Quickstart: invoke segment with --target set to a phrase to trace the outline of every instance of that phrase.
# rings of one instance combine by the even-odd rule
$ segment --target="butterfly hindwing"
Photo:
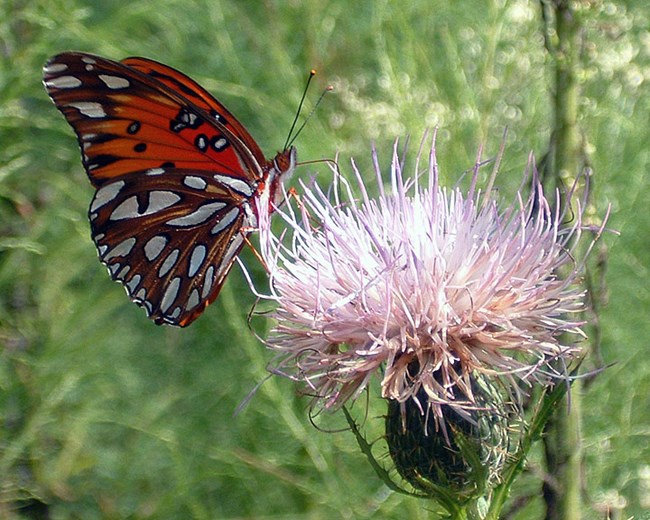
[[[247,199],[252,189],[242,181],[235,181],[230,189],[225,183],[214,184],[214,176],[199,172],[170,169],[153,175],[138,173],[126,175],[109,182],[97,191],[89,210],[92,233],[101,260],[107,267],[113,279],[123,284],[131,299],[145,309],[149,317],[160,323],[187,325],[217,296],[227,273],[244,242],[244,234],[256,223]]]

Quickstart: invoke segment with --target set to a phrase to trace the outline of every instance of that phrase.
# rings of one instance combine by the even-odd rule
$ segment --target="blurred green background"
[[[269,156],[284,144],[309,68],[319,69],[309,99],[331,82],[335,87],[297,140],[300,160],[331,158],[338,152],[344,165],[353,155],[368,175],[373,142],[387,166],[394,138],[410,135],[415,146],[424,130],[439,125],[438,160],[449,185],[473,164],[479,144],[493,157],[508,127],[506,154],[497,183],[508,201],[518,186],[530,152],[542,157],[547,148],[552,120],[553,62],[545,49],[539,3],[522,1],[245,1],[148,1],[0,0],[0,518],[69,518],[428,518],[432,504],[391,493],[372,471],[350,433],[318,430],[308,421],[307,405],[290,382],[275,378],[265,383],[237,417],[234,410],[264,376],[271,355],[251,333],[246,317],[255,301],[239,268],[235,266],[218,301],[188,330],[154,326],[107,275],[90,240],[86,211],[93,192],[83,170],[73,132],[48,99],[41,83],[41,67],[49,56],[65,50],[83,50],[118,59],[131,55],[147,56],[184,71],[216,95],[243,121]],[[589,385],[584,404],[586,518],[643,518],[650,506],[650,383],[648,358],[650,295],[650,178],[649,174],[650,68],[650,13],[645,0],[620,2],[582,1],[581,125],[594,174],[594,213],[602,215],[611,202],[610,226],[622,236],[607,235],[596,252],[607,265],[608,302],[599,319],[600,351],[605,363],[616,363]],[[533,457],[513,496],[512,519],[544,518],[540,492],[541,462]],[[262,289],[265,276],[252,254],[244,250],[243,259]],[[306,179],[328,170],[322,163],[300,167],[297,176]],[[325,419],[328,430],[345,427],[338,416]],[[255,327],[262,336],[269,324],[257,317]]]

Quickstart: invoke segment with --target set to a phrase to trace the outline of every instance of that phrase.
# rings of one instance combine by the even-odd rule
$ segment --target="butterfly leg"
[[[243,238],[244,242],[251,250],[254,255],[262,265],[267,273],[270,273],[270,270],[267,264],[258,250],[252,243],[249,238],[250,231],[254,231],[257,229],[243,228],[240,231]]]

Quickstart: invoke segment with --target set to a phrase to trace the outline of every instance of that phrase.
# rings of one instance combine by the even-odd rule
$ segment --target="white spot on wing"
[[[129,254],[133,248],[136,242],[135,236],[123,241],[108,252],[102,259],[105,262],[114,257],[119,256],[125,256]]]
[[[129,265],[125,265],[121,270],[116,276],[116,279],[120,280],[124,280],[131,268]]]
[[[44,82],[48,88],[66,89],[77,88],[82,85],[82,81],[78,78],[74,76],[60,76]]]
[[[174,249],[166,258],[162,264],[159,269],[158,276],[161,278],[165,276],[174,266],[179,257],[180,251],[179,249]]]
[[[218,139],[218,140],[214,142],[213,146],[216,150],[220,150],[224,148],[228,143],[228,141],[224,138],[222,137]]]
[[[189,277],[193,277],[197,272],[203,263],[205,259],[207,251],[205,245],[199,244],[194,247],[191,254],[189,263],[188,274]]]
[[[212,177],[218,182],[247,197],[251,197],[253,194],[253,189],[247,182],[242,179],[234,178],[229,176],[217,174]]]
[[[75,103],[70,103],[66,105],[77,109],[83,115],[90,118],[103,118],[107,116],[101,104],[97,102],[85,101],[80,101]]]
[[[117,220],[133,218],[139,216],[138,209],[138,202],[136,196],[131,196],[125,200],[116,207],[111,214],[109,218],[111,220]]]
[[[186,176],[183,181],[183,184],[186,186],[194,189],[203,190],[207,187],[207,182],[203,178],[195,176]]]
[[[214,278],[214,266],[210,265],[206,271],[204,278],[204,282],[201,295],[202,299],[205,299],[210,293]]]
[[[159,175],[165,173],[165,169],[163,168],[153,168],[146,171],[145,174],[150,176]]]
[[[188,311],[194,308],[199,304],[200,300],[199,292],[197,288],[193,289],[187,301],[186,307],[186,311]]]
[[[82,56],[81,59],[82,62],[89,64],[95,64],[96,62],[97,61],[93,58],[88,56]]]
[[[152,191],[149,195],[149,205],[143,215],[146,215],[158,212],[166,208],[171,206],[182,199],[178,194],[170,191]]]
[[[211,229],[210,233],[214,235],[218,234],[226,228],[233,223],[238,216],[240,211],[239,208],[235,207],[229,211],[224,215],[222,217],[216,225]]]
[[[119,194],[120,190],[124,187],[125,183],[124,181],[118,181],[106,185],[101,188],[96,192],[94,197],[90,208],[90,212],[94,212],[101,207],[107,203],[111,201]]]
[[[133,276],[133,277],[130,281],[125,284],[125,286],[127,289],[127,293],[130,295],[136,290],[141,281],[142,277],[138,274],[137,274]]]
[[[53,63],[48,65],[44,68],[44,72],[47,74],[51,74],[58,73],[68,70],[68,65],[64,63]]]
[[[170,191],[153,191],[149,193],[148,207],[141,214],[138,210],[138,201],[136,196],[132,196],[125,200],[113,210],[110,216],[110,220],[116,220],[129,219],[153,214],[173,205],[182,198],[175,193]]]
[[[223,278],[232,264],[232,260],[243,244],[243,238],[241,234],[237,234],[233,236],[233,237],[224,254],[218,267],[216,275],[217,279]]]
[[[99,74],[98,77],[105,85],[111,89],[118,89],[127,88],[131,83],[125,78],[111,75]]]
[[[180,287],[181,279],[180,277],[174,277],[171,281],[165,292],[160,304],[160,311],[165,312],[169,309],[176,298]]]
[[[181,227],[186,227],[200,224],[204,222],[214,215],[215,213],[224,208],[226,204],[222,202],[213,202],[201,206],[196,210],[190,214],[175,218],[168,221],[166,225]],[[235,207],[234,212],[238,211]]]
[[[145,245],[144,248],[145,255],[148,260],[151,261],[155,260],[160,254],[163,250],[168,241],[168,238],[162,235],[152,237]]]
[[[144,301],[139,302],[144,309],[148,317],[150,317],[152,313],[153,309],[152,303],[147,300],[142,300]]]
[[[242,206],[245,215],[242,227],[252,228],[253,229],[257,229],[258,225],[258,221],[257,217],[253,212],[249,204],[247,203],[243,203]]]

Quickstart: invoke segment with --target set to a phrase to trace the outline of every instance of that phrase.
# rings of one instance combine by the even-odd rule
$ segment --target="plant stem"
[[[554,98],[555,114],[554,132],[551,141],[551,176],[545,176],[549,188],[557,189],[563,198],[567,186],[572,186],[582,167],[580,134],[577,126],[579,89],[576,71],[578,56],[580,24],[569,0],[555,0],[543,3],[543,7],[552,10],[552,18],[555,22],[555,40],[552,50],[556,64],[555,77],[556,81]],[[547,505],[546,520],[581,520],[580,469],[582,457],[581,432],[581,383],[576,380],[547,426],[547,435],[544,442],[547,463],[548,477],[544,485],[544,495]],[[567,200],[557,201],[564,206]]]

